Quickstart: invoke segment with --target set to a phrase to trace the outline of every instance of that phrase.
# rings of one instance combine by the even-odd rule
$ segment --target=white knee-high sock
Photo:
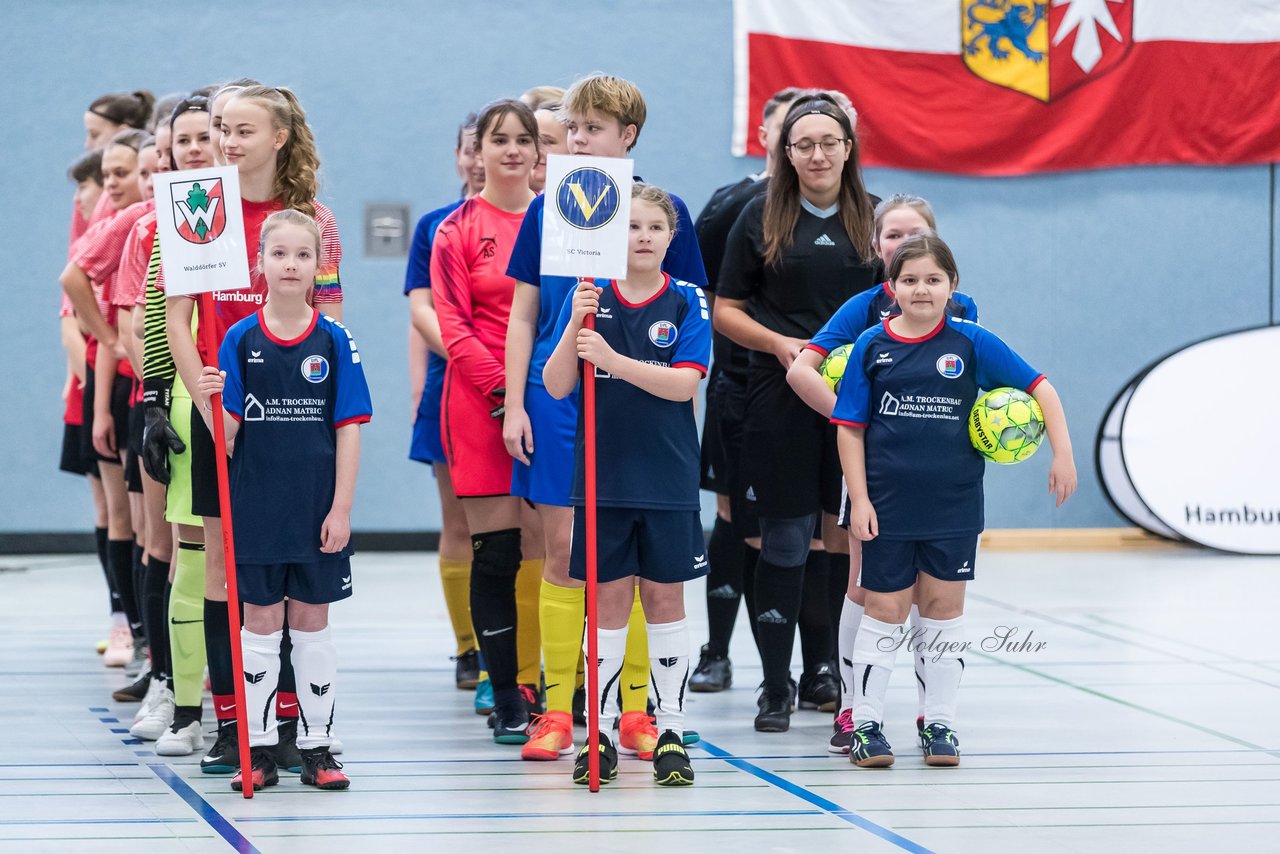
[[[913,656],[913,665],[916,683],[918,704],[917,709],[917,717],[924,716],[925,712],[926,680],[926,672],[924,667],[925,653],[917,647],[927,644],[929,639],[925,638],[918,605],[912,603],[908,625],[908,637],[916,639],[916,643],[911,644],[908,649],[914,649]]]
[[[275,704],[280,670],[280,649],[282,638],[282,630],[268,635],[259,635],[242,628],[241,635],[243,673],[245,692],[248,736],[251,747],[277,745],[278,739]]]
[[[690,641],[687,620],[681,620],[663,624],[646,623],[650,661],[650,686],[656,697],[655,717],[657,730],[661,733],[669,730],[683,737],[684,725],[684,698],[689,675]]]
[[[604,735],[612,739],[613,725],[619,714],[616,696],[626,648],[627,627],[616,629],[598,629],[597,637],[598,683],[599,695],[594,700],[598,703],[599,715],[598,730]]]
[[[851,709],[854,703],[853,666],[852,656],[855,641],[865,609],[846,596],[843,603],[838,629],[838,662],[842,693],[841,710]]]
[[[331,636],[330,627],[313,632],[300,631],[291,627],[290,632],[293,646],[292,657],[297,687],[300,726],[297,736],[297,747],[301,750],[330,746],[336,691],[336,646]]]
[[[921,619],[922,626],[927,633],[933,651],[925,653],[923,660],[926,690],[923,714],[926,724],[939,723],[954,729],[958,689],[964,669],[964,653],[967,648],[964,630],[964,616],[947,620]]]
[[[882,722],[885,699],[888,684],[898,649],[903,639],[900,626],[882,622],[864,614],[855,641],[852,655],[854,692],[853,715],[855,723]]]

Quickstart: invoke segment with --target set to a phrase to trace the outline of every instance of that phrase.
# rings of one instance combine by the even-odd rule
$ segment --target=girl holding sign
[[[218,365],[203,367],[198,386],[206,420],[211,417],[211,396],[223,393],[226,439],[231,448],[231,503],[235,517],[239,591],[244,604],[243,648],[252,767],[247,779],[255,790],[278,783],[275,699],[283,657],[282,640],[286,618],[294,639],[291,654],[302,682],[312,688],[297,698],[303,709],[303,729],[297,736],[303,784],[334,790],[348,789],[349,781],[331,752],[333,712],[337,681],[336,647],[328,629],[329,604],[351,596],[350,517],[359,462],[359,428],[371,419],[372,407],[359,353],[349,330],[307,303],[323,258],[321,231],[313,219],[293,209],[270,214],[262,226],[257,272],[265,278],[270,296],[262,309],[231,326],[219,348]],[[232,790],[242,790],[246,778],[242,770],[231,781]]]
[[[507,273],[517,281],[506,345],[507,392],[503,434],[507,450],[515,460],[510,492],[535,504],[543,521],[546,555],[540,605],[543,652],[546,671],[548,712],[533,732],[522,756],[528,759],[554,759],[571,735],[570,714],[584,624],[584,588],[569,575],[572,511],[570,507],[572,447],[578,408],[576,395],[554,400],[543,386],[542,368],[557,344],[556,319],[576,281],[571,277],[541,275],[543,196],[536,198],[525,215]],[[623,158],[631,152],[643,127],[648,108],[637,86],[618,77],[595,73],[576,82],[566,92],[558,113],[566,128],[570,154]],[[644,613],[636,599],[621,685],[623,715],[619,727],[619,749],[648,759],[659,737],[647,713],[648,654],[645,646]],[[707,281],[687,207],[672,194],[678,224],[663,266],[674,277],[701,286]]]
[[[707,564],[700,517],[699,483],[700,459],[693,399],[710,360],[711,326],[702,289],[664,273],[661,266],[676,229],[676,211],[669,195],[654,186],[633,185],[626,279],[580,283],[565,304],[558,319],[559,342],[542,372],[548,393],[561,400],[578,388],[580,369],[596,372],[598,434],[607,438],[597,476],[599,576],[598,684],[602,694],[589,700],[599,705],[600,781],[617,778],[617,753],[610,739],[615,709],[612,693],[621,673],[636,584],[643,601],[658,738],[652,754],[654,779],[660,786],[692,785],[693,771],[683,745],[684,700],[689,673],[690,639],[684,609],[683,582],[706,575]],[[579,419],[573,493],[574,513],[571,577],[583,581],[586,569],[583,422]],[[583,747],[574,766],[574,782],[588,783],[588,746]],[[584,328],[584,319],[594,314],[597,328]]]
[[[454,492],[462,502],[472,540],[470,596],[471,617],[493,690],[495,718],[493,738],[498,743],[524,744],[529,723],[529,706],[537,704],[531,690],[518,684],[516,579],[521,563],[520,500],[510,494],[512,461],[503,444],[502,417],[506,380],[502,358],[514,283],[505,273],[524,214],[535,196],[528,183],[538,156],[538,127],[532,110],[517,100],[499,100],[484,108],[476,122],[476,142],[485,173],[485,187],[448,216],[437,229],[431,257],[430,276],[442,340],[448,355],[443,399],[442,430]]]
[[[258,310],[267,298],[266,280],[257,268],[261,226],[269,215],[284,209],[294,209],[314,219],[321,232],[323,261],[308,299],[330,317],[339,318],[342,298],[338,269],[342,253],[335,218],[316,198],[319,157],[302,107],[290,89],[246,85],[228,99],[221,115],[221,150],[228,163],[239,169],[246,251],[249,258],[250,288],[213,294],[217,308],[213,317],[200,316],[200,324],[213,323],[220,343],[231,325]],[[238,767],[233,678],[240,678],[232,668],[215,452],[211,433],[201,421],[192,418],[191,455],[191,512],[202,519],[205,559],[203,616],[206,652],[218,726],[218,738],[201,764],[206,773],[233,773]],[[166,323],[168,341],[178,372],[187,388],[195,388],[203,366],[215,364],[217,354],[207,352],[192,339],[191,324],[196,302],[191,296],[172,296],[167,299]],[[298,700],[293,691],[281,690],[280,711],[296,714]],[[300,767],[294,752],[281,747],[285,767]]]

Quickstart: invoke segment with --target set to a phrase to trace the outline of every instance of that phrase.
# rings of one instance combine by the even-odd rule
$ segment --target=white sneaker
[[[343,744],[337,736],[331,734],[331,742],[329,748],[329,753],[336,755],[343,753]]]
[[[149,655],[145,644],[141,643],[137,643],[133,647],[130,661],[124,665],[124,673],[127,677],[136,679],[148,666],[149,662]]]
[[[165,734],[173,722],[175,707],[174,694],[166,687],[162,687],[149,711],[129,729],[132,737],[148,741],[155,741]]]
[[[178,728],[171,724],[156,741],[155,750],[158,755],[167,756],[185,756],[190,755],[202,749],[203,745],[203,733],[200,721],[194,721],[184,727]]]
[[[148,687],[139,708],[134,715],[132,723],[137,723],[150,712],[161,690],[165,689],[165,684],[164,680],[153,678],[148,681]]]
[[[109,637],[108,645],[103,657],[104,667],[123,667],[133,659],[133,647],[132,636],[127,626],[113,626]]]

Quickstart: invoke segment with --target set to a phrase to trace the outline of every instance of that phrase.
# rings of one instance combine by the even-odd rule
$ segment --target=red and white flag
[[[1152,164],[1242,164],[1280,161],[1280,1],[1263,0],[832,0],[811,3],[788,0],[735,0],[735,154],[762,154],[754,131],[769,95],[790,85],[844,90],[859,111],[858,130],[866,165],[985,175]]]

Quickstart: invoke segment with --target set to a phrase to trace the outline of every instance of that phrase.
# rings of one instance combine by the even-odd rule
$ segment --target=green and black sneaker
[[[952,767],[960,764],[960,750],[956,733],[946,726],[936,722],[925,727],[920,734],[920,740],[926,765],[942,767]]]
[[[653,752],[654,779],[657,784],[663,786],[691,786],[694,781],[694,773],[681,736],[670,730],[666,730],[661,735]]]
[[[616,749],[609,738],[601,732],[599,739],[599,771],[601,784],[609,783],[617,778],[617,766],[618,762]],[[573,769],[573,779],[575,783],[585,785],[589,784],[589,754],[590,744],[589,739],[578,752]]]
[[[852,763],[862,768],[886,768],[892,765],[895,759],[890,746],[881,731],[879,723],[873,721],[860,724],[852,733],[849,756]]]

